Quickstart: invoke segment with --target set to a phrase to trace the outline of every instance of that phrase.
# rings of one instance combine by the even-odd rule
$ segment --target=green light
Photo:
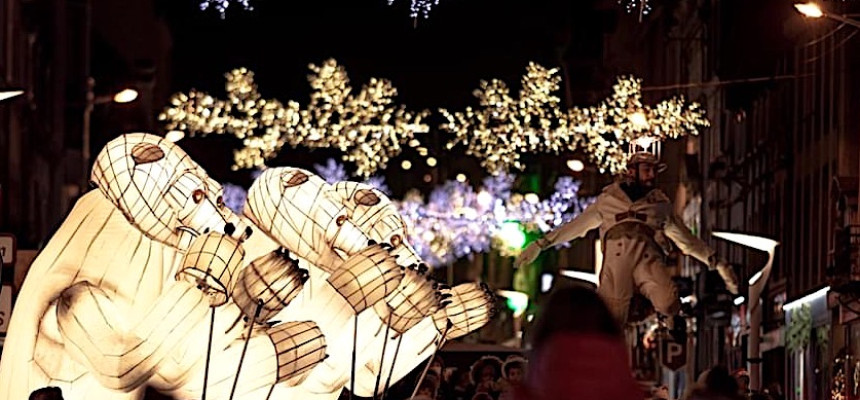
[[[506,247],[516,249],[522,249],[527,239],[522,227],[520,223],[513,221],[509,221],[503,223],[499,232],[499,237],[503,242]]]
[[[529,302],[529,298],[527,294],[521,292],[504,290],[500,290],[499,294],[507,299],[506,302],[507,307],[513,311],[514,316],[521,316],[526,310],[528,306]]]

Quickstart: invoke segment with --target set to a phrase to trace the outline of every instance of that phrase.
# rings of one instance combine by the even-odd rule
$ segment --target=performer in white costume
[[[637,291],[649,299],[657,312],[670,317],[675,315],[680,309],[680,299],[666,267],[666,255],[672,248],[672,242],[682,252],[699,260],[720,273],[729,291],[737,293],[737,280],[730,266],[715,256],[715,252],[705,243],[686,228],[681,219],[674,214],[672,202],[661,190],[655,187],[656,174],[667,168],[652,153],[640,152],[633,155],[629,161],[627,171],[620,181],[607,186],[598,197],[580,216],[550,232],[544,237],[530,244],[514,263],[517,267],[533,262],[543,250],[583,236],[593,229],[599,228],[603,247],[604,259],[599,278],[598,292],[607,304],[617,321],[622,325],[626,323],[630,300]]]

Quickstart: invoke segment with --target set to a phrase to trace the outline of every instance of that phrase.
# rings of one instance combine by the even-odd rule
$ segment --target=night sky
[[[173,1],[168,14],[174,42],[173,63],[173,87],[177,90],[193,87],[217,90],[222,85],[221,73],[242,65],[255,71],[265,95],[300,100],[307,99],[306,66],[333,57],[346,67],[354,83],[366,82],[371,76],[389,78],[399,89],[403,103],[416,108],[445,106],[460,107],[472,103],[471,92],[480,80],[495,77],[516,82],[530,60],[554,65],[554,35],[564,26],[565,18],[575,18],[574,6],[588,8],[588,1],[442,0],[428,20],[420,19],[416,29],[408,13],[409,0],[398,0],[392,7],[384,0],[358,0],[292,1],[254,0],[255,11],[230,10],[226,19],[222,21],[214,11],[204,13],[197,10],[194,1]]]
[[[200,12],[197,0],[156,0],[158,9],[167,20],[172,38],[171,93],[196,88],[223,98],[224,73],[242,65],[254,71],[263,97],[298,101],[304,105],[308,100],[307,65],[334,57],[345,67],[355,89],[372,77],[390,79],[399,91],[398,101],[412,109],[447,107],[455,111],[477,103],[471,93],[482,79],[500,78],[508,82],[514,92],[529,60],[553,67],[558,66],[557,52],[562,38],[572,38],[565,56],[572,64],[572,91],[602,98],[611,90],[605,76],[589,76],[590,62],[600,62],[603,35],[621,24],[638,24],[636,16],[623,13],[615,0],[443,0],[433,9],[430,19],[419,19],[415,28],[409,14],[409,0],[397,0],[389,7],[386,0],[314,0],[310,1],[252,0],[255,10],[246,11],[235,5],[224,20],[214,10]],[[784,50],[784,20],[792,16],[790,8],[773,0],[765,0],[752,5],[745,1],[731,0],[721,3],[725,21],[737,21],[737,27],[725,33],[720,50],[722,78],[767,74],[773,65],[772,57]],[[249,184],[248,172],[232,173],[221,160],[232,160],[232,148],[237,142],[225,137],[187,140],[183,146],[219,179]],[[340,154],[335,152],[284,149],[275,164],[308,167]],[[406,153],[393,161],[387,174],[395,189],[417,186],[427,168],[413,168],[408,184],[396,176],[401,158],[417,159],[416,155]],[[448,156],[447,160],[458,165],[443,172],[448,180],[460,170],[476,178],[481,172],[473,158]],[[549,169],[564,165],[549,157]],[[434,129],[439,120],[430,120]]]
[[[307,82],[308,64],[334,58],[345,67],[355,90],[372,77],[387,78],[399,89],[398,101],[413,110],[443,107],[458,110],[477,103],[471,93],[482,79],[502,78],[516,90],[529,60],[555,67],[557,41],[560,35],[569,35],[570,26],[576,26],[575,42],[568,56],[600,42],[605,15],[590,10],[592,1],[443,0],[433,10],[430,19],[419,18],[417,28],[409,14],[409,0],[399,0],[389,7],[385,0],[361,0],[291,1],[253,0],[254,11],[231,8],[224,20],[213,10],[201,13],[196,2],[167,0],[158,4],[169,25],[172,38],[172,93],[195,88],[223,97],[224,73],[242,65],[253,71],[264,98],[291,99],[307,105],[310,88]],[[237,142],[225,137],[187,140],[183,146],[219,179],[246,184],[250,182],[247,172],[234,173],[215,160],[232,160],[232,146]],[[418,160],[418,155],[406,153],[392,162],[386,175],[394,191],[422,185],[421,178],[430,170],[419,161],[409,175],[395,175],[403,158]],[[340,157],[338,152],[285,148],[273,164],[309,167],[330,157]],[[447,158],[437,155],[443,163],[459,165],[442,171],[448,180],[461,171],[473,176],[481,174],[475,159],[460,157]]]

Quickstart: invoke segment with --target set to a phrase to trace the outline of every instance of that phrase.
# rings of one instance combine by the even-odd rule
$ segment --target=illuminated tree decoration
[[[367,177],[386,167],[390,159],[400,154],[405,146],[420,146],[415,133],[427,133],[429,128],[422,120],[430,114],[426,111],[413,112],[393,103],[398,90],[388,80],[373,78],[355,94],[350,84],[345,69],[330,58],[321,65],[310,65],[311,74],[307,77],[312,89],[310,104],[303,109],[298,102],[290,101],[285,105],[279,101],[263,99],[254,80],[254,73],[243,68],[234,70],[226,75],[228,100],[217,99],[208,94],[194,90],[172,96],[169,107],[159,116],[169,130],[180,130],[203,136],[214,133],[229,134],[243,140],[243,147],[234,153],[234,169],[262,167],[267,160],[274,158],[284,146],[316,148],[336,148],[344,153],[343,160],[356,164],[356,175]]]
[[[217,10],[221,16],[222,19],[226,17],[226,12],[231,4],[231,0],[201,0],[200,7],[202,11],[206,11],[211,7]],[[245,10],[253,10],[253,6],[250,4],[250,0],[232,0],[232,3],[237,3],[243,6]]]
[[[458,144],[465,145],[467,153],[480,159],[483,167],[492,174],[525,169],[519,157],[523,153],[558,153],[562,151],[584,150],[601,171],[615,174],[623,172],[631,142],[646,148],[655,141],[698,134],[698,130],[710,125],[698,103],[687,103],[683,97],[675,97],[652,106],[644,105],[641,98],[641,80],[631,77],[620,77],[613,87],[613,94],[596,106],[563,110],[559,106],[560,99],[553,94],[559,89],[558,69],[548,69],[531,62],[522,80],[522,88],[517,99],[512,96],[506,84],[501,80],[482,81],[479,89],[474,92],[479,101],[480,109],[468,107],[462,112],[440,111],[447,121],[440,127],[456,136],[448,144],[449,149]]]

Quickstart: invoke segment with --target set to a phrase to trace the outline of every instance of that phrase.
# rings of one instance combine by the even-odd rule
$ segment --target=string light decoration
[[[410,18],[416,19],[421,16],[425,19],[429,18],[429,15],[433,7],[439,4],[440,0],[411,0],[410,11]],[[395,0],[388,0],[388,4],[391,5],[393,4]]]
[[[527,201],[521,194],[511,193],[510,189],[514,180],[514,176],[506,174],[485,179],[483,187],[476,192],[470,185],[454,181],[449,181],[433,190],[426,202],[415,192],[410,193],[397,205],[409,229],[409,240],[421,257],[429,266],[440,267],[447,265],[460,258],[476,253],[485,253],[493,249],[501,250],[504,256],[516,256],[521,249],[506,248],[503,237],[506,225],[516,221],[524,230],[545,232],[578,215],[594,200],[589,198],[580,198],[577,194],[580,184],[569,177],[562,177],[555,185],[556,192],[546,199],[533,202]]]
[[[468,107],[462,112],[450,112],[444,108],[439,110],[447,122],[440,127],[454,134],[456,138],[447,144],[448,150],[459,144],[466,145],[466,153],[480,159],[482,167],[494,174],[507,171],[512,168],[521,170],[525,167],[519,159],[522,152],[558,152],[564,149],[576,147],[579,136],[569,129],[566,117],[559,106],[560,98],[552,94],[558,90],[561,79],[557,74],[559,69],[548,69],[532,62],[527,66],[526,75],[521,79],[522,87],[518,98],[513,98],[506,83],[497,79],[480,82],[480,88],[472,93],[479,101],[480,109]]]
[[[653,10],[650,4],[650,0],[618,0],[618,4],[623,6],[625,10],[628,14],[637,13],[639,14],[640,23],[643,16],[647,15]]]
[[[226,12],[231,4],[231,0],[201,0],[200,7],[201,11],[206,11],[211,7],[218,11],[222,19],[226,17]],[[253,10],[253,6],[250,4],[250,0],[232,0],[232,3],[241,5],[245,10],[249,11]]]
[[[450,149],[459,144],[466,146],[466,153],[480,159],[483,167],[492,174],[525,169],[519,154],[526,153],[558,153],[562,151],[584,150],[601,172],[619,173],[624,170],[631,146],[647,147],[662,140],[698,134],[699,130],[710,125],[698,103],[685,101],[680,95],[651,106],[642,103],[641,80],[630,76],[618,78],[611,95],[596,106],[561,110],[559,97],[555,95],[561,81],[557,69],[549,69],[530,62],[522,81],[522,88],[517,99],[512,96],[506,84],[502,80],[483,81],[474,93],[479,101],[480,109],[468,108],[461,112],[440,111],[447,121],[440,128],[456,136],[446,145]]]
[[[311,64],[308,78],[312,91],[309,104],[303,109],[298,102],[289,101],[285,104],[278,101],[263,99],[254,80],[254,73],[244,68],[236,69],[226,75],[227,100],[218,99],[206,93],[194,90],[174,95],[169,106],[159,117],[168,130],[183,130],[193,135],[230,134],[243,141],[243,147],[234,153],[234,169],[263,167],[266,161],[275,157],[284,146],[315,148],[335,148],[344,153],[343,160],[356,164],[356,175],[367,177],[386,167],[390,159],[399,155],[405,146],[420,147],[416,134],[429,132],[429,127],[423,121],[430,113],[426,111],[410,111],[394,102],[398,90],[388,80],[373,78],[354,94],[346,70],[332,58],[319,65]]]

